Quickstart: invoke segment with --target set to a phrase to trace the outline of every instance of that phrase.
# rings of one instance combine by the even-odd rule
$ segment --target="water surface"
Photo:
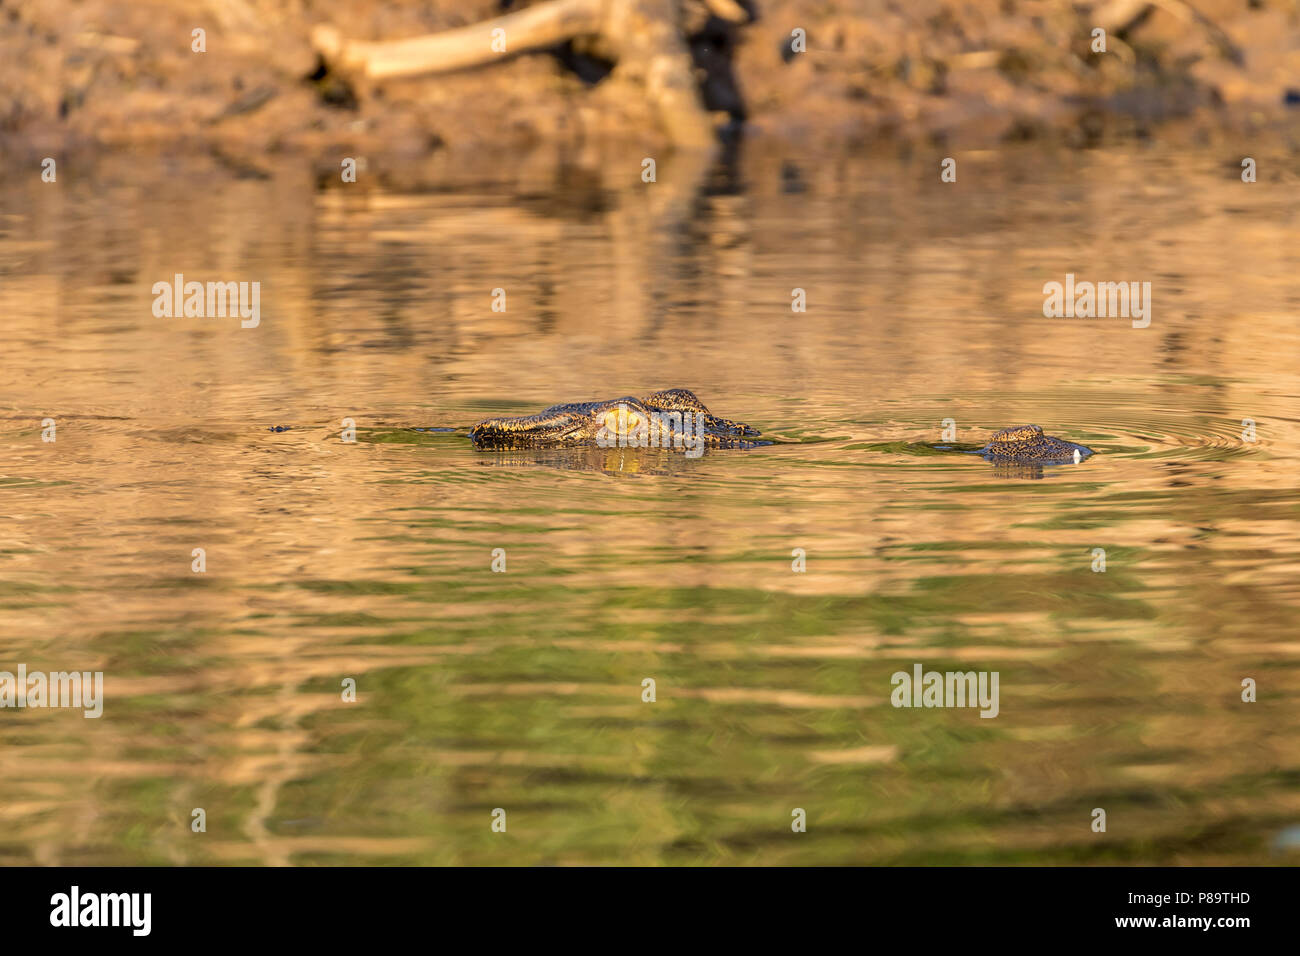
[[[0,668],[103,670],[107,702],[98,721],[69,710],[0,710],[0,863],[380,864],[1241,863],[1294,861],[1272,846],[1300,814],[1299,446],[1300,197],[1292,181],[1241,184],[1231,156],[1144,148],[1067,153],[1027,148],[960,156],[959,183],[939,183],[938,156],[754,154],[712,171],[666,158],[653,185],[639,182],[640,157],[610,157],[593,168],[526,162],[505,170],[430,168],[406,183],[319,184],[291,164],[259,176],[147,160],[61,168],[58,185],[6,173],[0,208],[0,302],[6,329],[0,397]],[[652,451],[478,452],[461,434],[411,431],[672,386],[693,388],[716,413],[757,425],[775,445],[686,456]],[[966,445],[1025,421],[1098,452],[1080,465],[1022,472],[936,449],[946,418]],[[890,707],[891,674],[923,667],[1000,673],[1000,713]],[[1070,273],[1091,281],[1151,281],[1154,320],[1043,318],[1043,284]],[[153,317],[151,286],[173,277],[261,282],[261,321]],[[1240,701],[1245,677],[1258,681],[1258,703]],[[791,833],[792,809],[807,811],[807,833]],[[192,809],[206,809],[207,832],[191,832]],[[507,833],[491,832],[493,809],[507,811]],[[1096,807],[1108,812],[1107,833],[1089,828]],[[57,421],[57,441],[42,442],[42,419]]]

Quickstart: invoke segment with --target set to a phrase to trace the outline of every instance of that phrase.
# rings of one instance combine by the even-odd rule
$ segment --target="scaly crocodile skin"
[[[995,434],[988,444],[977,453],[994,462],[1047,463],[1064,463],[1073,461],[1076,449],[1082,459],[1094,453],[1086,447],[1045,434],[1040,426],[1030,424],[1005,429]]]
[[[759,435],[757,430],[746,424],[714,416],[693,392],[681,387],[654,392],[644,398],[628,397],[606,401],[561,404],[550,407],[535,415],[510,418],[493,418],[480,422],[470,430],[469,437],[479,446],[510,447],[533,447],[590,444],[596,443],[603,425],[607,435],[633,434],[639,428],[657,428],[657,433],[650,438],[659,448],[672,445],[682,424],[666,413],[688,413],[703,416],[703,441],[710,445],[726,444]]]

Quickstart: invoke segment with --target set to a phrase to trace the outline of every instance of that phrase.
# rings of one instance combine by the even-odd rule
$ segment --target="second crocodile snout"
[[[988,461],[1033,464],[1061,464],[1076,461],[1091,456],[1094,451],[1084,446],[1045,434],[1041,426],[1029,424],[1004,429],[993,436],[990,442],[976,452]]]

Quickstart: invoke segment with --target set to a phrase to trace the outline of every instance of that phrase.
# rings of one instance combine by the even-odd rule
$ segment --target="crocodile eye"
[[[605,426],[610,433],[619,434],[624,432],[621,426],[625,425],[627,432],[638,428],[641,420],[638,414],[634,412],[628,412],[623,422],[621,422],[618,411],[611,410],[606,412],[604,418]]]

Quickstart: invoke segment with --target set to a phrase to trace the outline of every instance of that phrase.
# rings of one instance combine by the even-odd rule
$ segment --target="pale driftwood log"
[[[706,147],[715,143],[715,132],[696,85],[693,64],[674,0],[552,0],[467,27],[402,40],[366,42],[345,40],[334,27],[319,26],[313,34],[313,45],[330,66],[375,80],[414,75],[443,73],[483,65],[510,55],[552,47],[576,37],[595,36],[618,57],[616,72],[622,77],[640,81],[658,111],[663,128],[673,142],[683,146]],[[703,0],[712,14],[737,23],[749,18],[735,0]],[[504,29],[505,53],[492,50],[493,30]]]
[[[1092,18],[1094,25],[1102,27],[1109,33],[1121,33],[1131,28],[1153,7],[1160,8],[1187,25],[1199,25],[1205,32],[1224,58],[1238,64],[1242,63],[1244,58],[1241,50],[1219,26],[1205,15],[1181,0],[1108,0],[1094,7]]]

